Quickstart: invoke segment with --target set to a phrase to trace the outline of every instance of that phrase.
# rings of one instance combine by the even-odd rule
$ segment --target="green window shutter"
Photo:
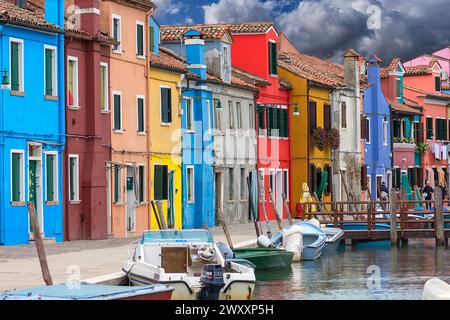
[[[286,109],[281,109],[282,126],[281,131],[281,136],[283,137],[287,137],[289,136],[288,119],[288,110]]]
[[[145,177],[144,170],[144,166],[139,166],[139,202],[144,202],[145,197],[144,196]]]
[[[144,126],[144,101],[142,98],[138,98],[138,132],[143,132],[145,131]]]
[[[268,136],[272,136],[273,118],[273,109],[272,107],[268,107],[267,110],[267,128]]]
[[[168,106],[167,110],[167,114],[168,122],[171,123],[172,121],[172,103],[171,88],[167,89],[167,106]]]
[[[121,130],[121,99],[120,95],[114,95],[114,129],[117,130]]]
[[[117,41],[119,41],[119,20],[114,18],[113,21],[113,39]],[[118,50],[119,48],[119,44],[114,44],[113,48],[114,50]]]
[[[268,56],[269,62],[268,60],[269,68],[269,74],[272,74],[272,68],[273,70],[272,61],[273,61],[272,58],[272,49],[271,42],[269,42],[268,45]]]
[[[168,198],[168,168],[165,164],[165,166],[162,166],[162,198],[165,200],[169,199]]]
[[[20,164],[21,154],[17,153],[12,153],[12,166],[11,170],[12,180],[12,201],[16,202],[21,200],[20,187]]]
[[[277,75],[277,44],[272,42],[269,42],[268,46],[269,56],[269,74],[272,75]]]
[[[171,123],[172,119],[172,115],[171,108],[172,110],[171,101],[171,89],[167,88],[161,88],[161,122],[166,123]],[[187,111],[190,116],[190,111],[187,107]],[[186,105],[189,107],[189,104]],[[189,121],[189,116],[188,119]]]
[[[137,54],[138,56],[142,56],[144,55],[143,38],[144,40],[143,33],[143,26],[141,25],[137,25]]]
[[[162,200],[163,198],[163,166],[157,165],[155,166],[154,167],[154,199],[157,200]]]
[[[47,196],[47,201],[53,201],[55,200],[54,193],[55,192],[54,187],[54,160],[55,156],[53,155],[47,155],[46,158],[46,178],[47,186],[46,184]]]
[[[149,43],[150,49],[148,49],[152,52],[155,52],[155,36],[154,27],[152,26],[150,26],[149,31]]]
[[[258,127],[260,130],[264,130],[265,128],[265,110],[264,106],[260,105],[259,107],[258,105]]]
[[[279,108],[278,110],[277,108],[277,120],[278,124],[277,127],[279,131],[278,136],[280,137],[284,137],[284,121],[283,117],[284,117],[283,109]]]
[[[45,94],[49,96],[53,95],[53,50],[49,49],[45,49]]]
[[[120,168],[119,170],[119,165],[114,165],[114,202],[117,203],[119,202],[119,174]]]
[[[74,181],[75,179],[74,174],[74,170],[75,162],[74,158],[69,158],[69,181],[70,179],[69,188],[69,193],[70,199],[68,200],[75,200],[75,192]]]
[[[19,79],[19,44],[15,42],[11,42],[11,90],[16,91],[20,90]]]

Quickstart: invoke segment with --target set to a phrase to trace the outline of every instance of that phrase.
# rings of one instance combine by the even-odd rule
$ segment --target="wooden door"
[[[166,273],[186,273],[188,265],[188,247],[161,247],[161,264],[164,269]]]

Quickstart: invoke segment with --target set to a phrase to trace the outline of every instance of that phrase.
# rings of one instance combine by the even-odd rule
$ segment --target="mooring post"
[[[434,194],[435,199],[435,223],[436,237],[436,241],[437,245],[441,246],[445,246],[444,220],[443,213],[443,202],[442,191],[441,187],[436,187]]]
[[[390,229],[391,245],[395,247],[398,243],[397,224],[397,211],[396,192],[395,188],[391,188],[389,194],[389,198],[390,218]]]

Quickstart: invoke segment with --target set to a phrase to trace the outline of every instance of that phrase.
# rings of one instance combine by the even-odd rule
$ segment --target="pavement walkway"
[[[128,248],[130,243],[139,238],[122,238],[117,239],[65,242],[45,245],[48,264],[54,283],[63,283],[78,274],[81,280],[120,271],[124,261],[128,259]],[[4,247],[0,246],[0,291],[33,287],[44,285],[36,249],[34,244]],[[253,223],[230,225],[229,228],[232,240],[234,245],[256,239]],[[211,228],[215,241],[227,242],[221,227],[215,227]],[[273,233],[277,230],[276,224],[271,222],[271,229]],[[266,225],[261,224],[265,233]]]

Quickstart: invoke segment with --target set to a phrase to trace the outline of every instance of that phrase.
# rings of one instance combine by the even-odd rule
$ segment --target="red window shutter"
[[[324,105],[324,129],[326,130],[330,130],[331,128],[331,114],[330,105]]]

